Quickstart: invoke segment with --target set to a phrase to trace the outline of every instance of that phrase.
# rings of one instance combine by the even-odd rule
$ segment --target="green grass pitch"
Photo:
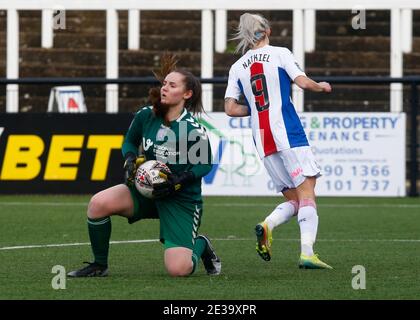
[[[86,209],[89,196],[0,196],[0,299],[169,299],[242,300],[246,299],[267,300],[296,299],[420,299],[420,198],[318,198],[319,225],[318,238],[315,249],[325,261],[333,266],[335,270],[299,270],[297,264],[300,250],[299,229],[296,218],[274,230],[273,259],[268,263],[259,258],[255,250],[254,226],[268,214],[282,199],[278,197],[207,197],[204,201],[204,214],[200,231],[210,236],[222,262],[222,274],[216,278],[207,276],[201,263],[193,276],[186,278],[172,278],[166,274],[163,263],[163,248],[157,240],[159,231],[159,221],[148,220],[129,225],[123,217],[112,217],[112,241],[118,242],[110,245],[110,276],[105,278],[73,279],[66,278],[66,290],[53,290],[51,283],[56,274],[51,272],[54,265],[62,265],[69,271],[92,259],[86,224]],[[355,290],[352,286],[352,267],[362,265],[366,271],[366,289]],[[153,240],[142,242],[127,242],[130,240]]]

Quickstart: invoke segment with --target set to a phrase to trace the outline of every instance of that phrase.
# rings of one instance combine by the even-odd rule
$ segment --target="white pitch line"
[[[74,202],[62,202],[64,203],[56,202],[0,202],[0,205],[11,206],[33,206],[37,205],[42,206],[82,206],[87,207],[88,203]]]
[[[58,244],[36,245],[17,246],[7,247],[0,247],[0,250],[8,250],[27,249],[40,248],[59,247],[80,246],[90,245],[90,242],[85,242],[83,243],[70,243]],[[143,240],[137,240],[115,241],[110,241],[110,244],[119,244],[136,243],[140,243],[157,242],[160,240],[156,239],[145,239]]]
[[[420,239],[319,239],[316,241],[323,242],[407,242],[416,243],[420,242]],[[83,246],[90,245],[89,241],[82,243],[70,243],[58,244],[36,245],[17,246],[5,247],[0,247],[0,250],[15,250],[24,249],[43,248],[60,247],[79,246]],[[110,241],[110,244],[119,244],[142,243],[159,242],[159,239],[144,239],[142,240],[136,240],[114,241]],[[211,239],[214,241],[254,241],[254,238],[241,238],[229,237],[227,238],[219,238]],[[277,241],[292,242],[299,242],[301,239],[273,239]]]
[[[340,208],[420,208],[420,204],[348,204],[322,204],[318,204],[319,207]],[[88,203],[74,202],[15,202],[0,202],[0,206],[4,205],[5,206],[54,206],[58,207],[63,206],[78,206],[87,207]],[[242,203],[227,203],[223,204],[211,203],[204,203],[204,207],[272,207],[277,204],[264,204],[248,203],[250,204]]]
[[[420,239],[318,239],[315,241],[320,242],[420,242]],[[245,241],[255,240],[255,238],[237,238],[231,237],[233,238],[227,237],[229,238],[216,238],[211,240],[220,241],[228,241],[232,240]],[[272,239],[276,241],[283,241],[287,242],[290,241],[295,242],[299,242],[302,240],[300,239],[291,239],[283,238],[281,239],[275,238]]]
[[[318,207],[341,208],[398,208],[420,208],[420,204],[375,204],[377,205],[371,204],[324,204],[320,203],[322,204],[317,204]],[[272,207],[278,204],[254,204],[256,203],[248,204],[243,203],[217,204],[205,204],[204,202],[204,206],[223,207],[262,207],[260,206],[268,207]]]

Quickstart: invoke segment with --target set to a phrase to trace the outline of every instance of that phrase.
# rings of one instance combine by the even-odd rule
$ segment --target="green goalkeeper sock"
[[[88,218],[88,228],[90,240],[95,262],[101,265],[107,265],[108,261],[109,242],[111,233],[111,221],[110,217],[104,217],[106,218],[92,219]]]
[[[200,237],[195,239],[195,243],[193,249],[192,262],[193,260],[193,268],[191,274],[194,273],[195,270],[197,265],[198,265],[199,260],[201,257],[207,245],[207,243],[204,239]]]

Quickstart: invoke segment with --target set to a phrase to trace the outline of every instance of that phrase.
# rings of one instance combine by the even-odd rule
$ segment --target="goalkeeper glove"
[[[158,183],[153,185],[153,196],[156,198],[162,198],[173,194],[184,187],[186,185],[192,182],[195,178],[193,173],[189,171],[177,174],[173,174],[168,172],[164,170],[161,170],[158,175],[166,180],[164,182]]]
[[[134,181],[137,169],[146,160],[144,156],[136,157],[134,153],[130,152],[129,152],[125,155],[124,172],[124,181],[126,185],[130,187],[134,185]]]

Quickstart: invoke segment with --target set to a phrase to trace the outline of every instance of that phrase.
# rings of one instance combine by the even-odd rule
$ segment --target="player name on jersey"
[[[253,63],[256,62],[270,62],[270,55],[268,54],[255,54],[249,57],[247,61],[242,64],[243,68],[246,69]]]

